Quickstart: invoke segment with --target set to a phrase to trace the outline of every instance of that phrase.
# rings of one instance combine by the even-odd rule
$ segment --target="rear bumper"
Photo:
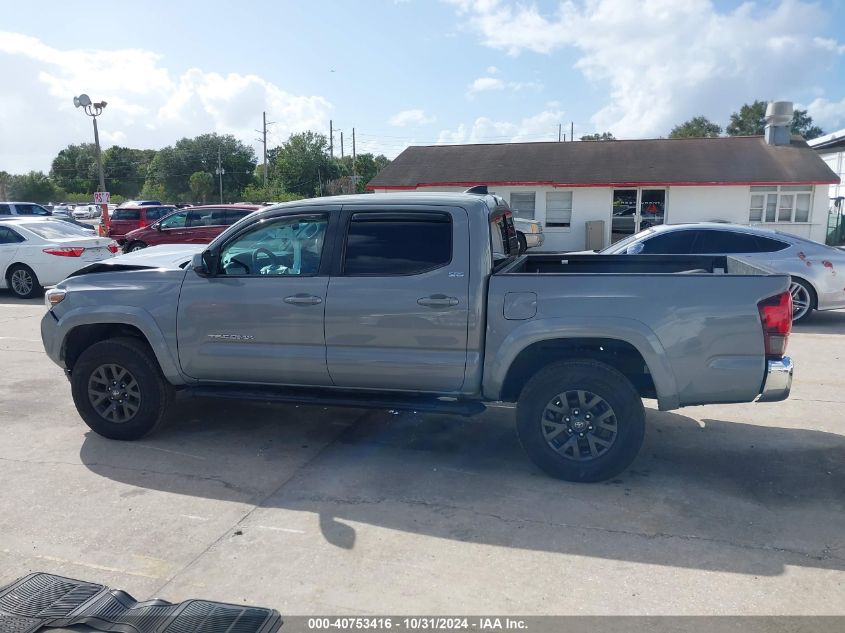
[[[794,365],[790,357],[785,357],[775,360],[767,360],[766,373],[763,383],[760,396],[757,398],[757,402],[772,402],[781,401],[787,399],[790,393],[794,370]]]

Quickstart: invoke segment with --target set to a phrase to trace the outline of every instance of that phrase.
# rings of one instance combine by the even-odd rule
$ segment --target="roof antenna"
[[[487,185],[476,185],[465,190],[464,193],[469,194],[488,195],[488,189]]]

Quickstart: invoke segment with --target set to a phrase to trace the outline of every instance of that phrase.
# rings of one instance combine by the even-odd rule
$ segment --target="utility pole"
[[[225,169],[222,168],[221,150],[218,147],[218,165],[216,173],[219,177],[219,185],[220,203],[223,204],[223,176],[225,173]]]
[[[341,148],[341,159],[345,158],[344,157],[344,148],[343,133],[341,130],[340,134]]]
[[[255,141],[262,143],[263,149],[263,184],[266,189],[268,179],[268,169],[267,146],[267,130],[268,126],[273,124],[273,122],[268,123],[266,119],[266,112],[262,113],[263,122],[261,130],[254,130],[263,136]]]
[[[573,141],[574,139],[574,122],[571,121],[570,136],[570,141]]]
[[[329,137],[330,147],[330,156],[333,160],[333,122],[334,121],[330,120],[330,133]]]
[[[561,138],[562,124],[559,123],[558,136],[558,142],[561,142]]]
[[[357,192],[357,184],[356,161],[356,150],[355,133],[355,129],[353,126],[352,131],[352,179],[353,189],[352,193]]]

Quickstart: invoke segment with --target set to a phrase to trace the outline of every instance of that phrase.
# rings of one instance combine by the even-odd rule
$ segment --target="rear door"
[[[9,265],[14,261],[14,257],[18,249],[18,244],[24,240],[19,234],[12,229],[4,226],[0,226],[0,274],[5,281],[5,273]]]
[[[211,242],[216,236],[220,234],[225,226],[226,209],[221,209],[208,208],[206,209],[193,209],[188,212],[187,229],[185,232],[185,241],[189,243],[203,244]]]
[[[220,265],[216,276],[204,277],[191,270],[186,273],[179,301],[177,323],[179,361],[185,373],[199,380],[307,386],[331,386],[326,364],[324,318],[330,261],[331,230],[337,214],[310,210],[261,220],[230,237],[220,250]]]
[[[398,206],[394,208],[345,208],[333,271],[328,290],[325,325],[328,367],[333,383],[340,387],[439,392],[458,391],[463,384],[466,364],[469,287],[469,237],[467,212],[461,208],[421,208]]]

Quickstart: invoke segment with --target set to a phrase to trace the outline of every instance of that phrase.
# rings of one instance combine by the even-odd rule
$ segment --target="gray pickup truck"
[[[696,404],[783,400],[789,395],[793,365],[784,352],[791,325],[789,279],[726,256],[619,256],[544,254],[519,255],[511,213],[504,199],[492,195],[409,193],[311,199],[278,205],[254,213],[235,224],[207,246],[160,246],[89,266],[46,293],[48,309],[40,327],[47,355],[67,371],[77,411],[94,431],[111,439],[138,440],[160,424],[177,390],[209,396],[475,414],[489,401],[516,402],[516,424],[521,443],[536,465],[553,476],[572,481],[600,481],[621,472],[635,458],[645,433],[642,398],[654,398],[662,411]]]

